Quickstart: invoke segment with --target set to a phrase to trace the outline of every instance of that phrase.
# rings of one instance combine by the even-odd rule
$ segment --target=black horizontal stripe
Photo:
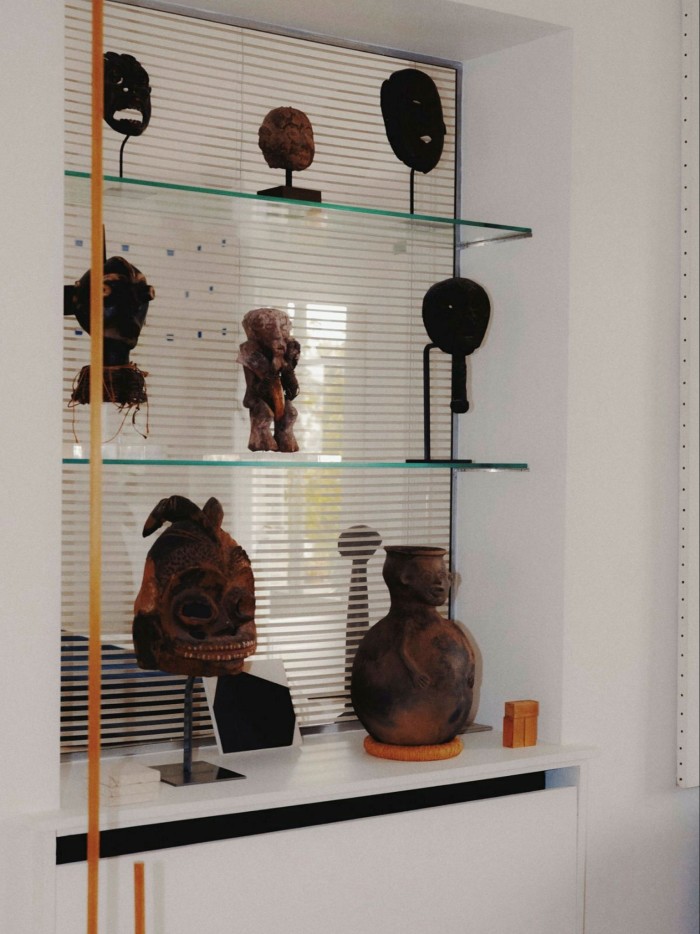
[[[106,858],[261,834],[360,819],[541,790],[545,788],[545,772],[536,772],[461,783],[254,811],[156,823],[102,831],[100,835],[100,857]],[[57,836],[56,863],[60,865],[87,860],[87,833]]]

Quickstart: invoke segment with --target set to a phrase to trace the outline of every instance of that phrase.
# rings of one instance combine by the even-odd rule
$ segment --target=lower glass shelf
[[[320,455],[314,458],[306,456],[300,460],[291,455],[247,458],[239,458],[223,455],[212,455],[199,458],[137,458],[125,457],[103,458],[103,465],[175,467],[277,468],[290,469],[435,469],[446,469],[458,471],[528,471],[528,464],[517,462],[483,462],[460,460],[347,460],[337,457]],[[88,457],[64,457],[62,462],[66,465],[86,465],[90,462]]]

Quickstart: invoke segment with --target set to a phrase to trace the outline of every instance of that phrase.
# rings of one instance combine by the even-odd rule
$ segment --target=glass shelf
[[[103,458],[102,465],[109,466],[195,467],[214,468],[218,467],[233,468],[252,468],[317,469],[420,469],[447,469],[459,471],[525,471],[529,469],[527,463],[474,462],[457,460],[407,461],[346,460],[320,457],[315,459],[273,458],[250,458],[246,459],[230,458],[217,455],[212,458],[130,458],[126,457]],[[89,465],[89,457],[63,457],[63,465]]]
[[[378,236],[426,237],[429,241],[433,235],[444,236],[446,232],[455,232],[459,248],[532,237],[531,228],[480,222],[461,218],[415,214],[323,202],[296,201],[228,190],[165,182],[104,176],[103,200],[105,209],[117,208],[189,218],[196,221],[228,221],[238,225],[269,223],[279,226],[290,224],[296,228],[300,225],[309,230],[362,230],[366,235],[375,231]],[[66,171],[65,197],[67,205],[89,207],[90,198],[89,173]]]

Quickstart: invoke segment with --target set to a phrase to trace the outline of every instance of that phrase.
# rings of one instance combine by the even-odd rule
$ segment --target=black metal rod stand
[[[183,764],[183,778],[186,784],[191,781],[192,773],[192,745],[193,723],[192,710],[193,712],[193,691],[195,676],[189,676],[186,683],[184,701],[184,727]]]
[[[414,204],[415,182],[415,169],[412,168],[410,172],[410,209],[409,213],[412,214],[414,213]]]
[[[127,133],[125,136],[120,148],[119,155],[119,177],[123,179],[123,154],[125,146],[130,137]]]
[[[425,461],[431,461],[431,404],[430,399],[431,395],[430,390],[430,350],[438,345],[429,342],[424,348],[423,355],[423,393],[424,397],[423,401],[424,429],[424,457]]]

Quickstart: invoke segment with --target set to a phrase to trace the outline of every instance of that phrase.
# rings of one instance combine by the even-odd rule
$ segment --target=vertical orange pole
[[[104,82],[103,45],[103,0],[92,0],[92,151],[91,174],[91,263],[90,296],[91,350],[90,379],[90,537],[89,562],[89,644],[88,667],[88,742],[87,933],[97,934],[100,833],[99,823],[101,727],[100,720],[101,696],[101,574],[102,552],[102,466],[101,435],[103,352],[103,233],[102,186],[102,133]]]
[[[136,862],[134,865],[134,930],[135,934],[146,934],[145,919],[145,893],[144,862]]]

